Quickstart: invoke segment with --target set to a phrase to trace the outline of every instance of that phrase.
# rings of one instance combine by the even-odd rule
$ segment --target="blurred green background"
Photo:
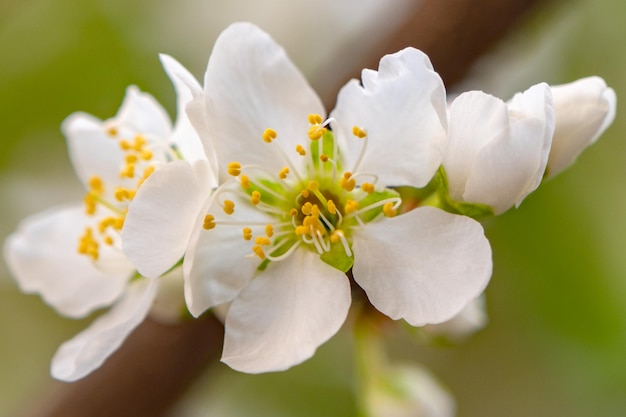
[[[626,414],[626,151],[626,123],[619,113],[612,128],[567,171],[528,197],[519,209],[484,223],[494,252],[494,274],[486,295],[490,324],[463,344],[445,348],[423,345],[401,334],[388,340],[395,359],[424,363],[456,397],[459,417],[585,416],[620,417]],[[0,5],[0,143],[0,237],[3,241],[24,215],[83,197],[69,163],[59,125],[66,116],[79,109],[105,119],[114,115],[129,83],[153,94],[174,115],[175,95],[157,60],[159,51],[173,55],[201,79],[215,37],[229,22],[251,20],[275,36],[306,75],[320,81],[317,71],[332,57],[336,47],[363,33],[384,32],[382,13],[399,15],[409,0],[395,2],[391,11],[386,0],[319,1],[314,8],[307,2],[226,0],[150,1],[97,0],[83,3],[72,0],[4,0]],[[626,91],[625,4],[609,0],[563,1],[542,11],[476,66],[463,88],[480,88],[505,98],[535,82],[563,83],[592,74],[600,75],[616,90],[619,101]],[[256,376],[240,374],[216,364],[217,372],[198,383],[176,412],[176,416],[249,416],[253,409],[255,416],[348,416],[354,413],[351,335],[345,330],[322,347],[313,359],[287,372]],[[58,345],[84,327],[88,322],[62,319],[36,296],[21,294],[0,262],[0,415],[11,415],[41,397],[49,383],[48,364]]]

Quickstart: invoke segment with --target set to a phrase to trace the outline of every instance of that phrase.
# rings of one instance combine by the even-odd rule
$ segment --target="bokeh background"
[[[529,416],[620,417],[626,414],[626,126],[619,105],[626,92],[625,4],[609,0],[554,1],[500,43],[493,53],[480,60],[460,89],[482,89],[504,98],[541,80],[555,85],[593,74],[601,75],[618,93],[618,116],[613,126],[573,167],[529,196],[519,208],[484,223],[494,254],[494,275],[486,293],[490,325],[463,343],[446,347],[425,344],[405,335],[390,336],[388,344],[395,360],[418,362],[427,366],[456,398],[459,417],[525,417]],[[274,36],[313,83],[324,83],[320,68],[328,68],[340,47],[354,43],[356,51],[394,28],[411,0],[300,1],[205,0],[168,1],[164,0],[96,0],[84,3],[73,0],[2,0],[0,10],[0,240],[13,231],[21,218],[51,206],[81,199],[83,193],[69,163],[59,125],[68,114],[81,109],[104,119],[115,115],[127,85],[134,84],[154,95],[174,116],[175,96],[156,56],[162,51],[177,58],[201,79],[214,39],[231,21],[252,20]],[[285,373],[254,376],[237,373],[220,364],[197,383],[172,415],[187,417],[204,416],[349,416],[355,414],[351,334],[345,328],[309,361]],[[37,296],[21,294],[0,261],[0,415],[17,415],[25,406],[38,401],[49,387],[48,365],[56,348],[90,322],[62,319]]]

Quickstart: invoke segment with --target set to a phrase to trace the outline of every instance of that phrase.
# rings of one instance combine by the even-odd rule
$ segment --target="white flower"
[[[79,178],[87,190],[83,203],[51,209],[23,220],[16,232],[7,239],[4,250],[6,260],[22,291],[38,293],[61,314],[75,318],[82,317],[99,308],[112,305],[111,309],[78,335],[60,347],[52,361],[52,376],[67,381],[79,379],[98,367],[145,318],[159,293],[169,287],[160,288],[160,280],[141,278],[121,250],[121,231],[128,206],[140,185],[155,169],[183,156],[190,159],[205,159],[201,144],[183,111],[173,129],[166,111],[149,95],[141,92],[135,87],[130,87],[116,117],[103,122],[85,113],[74,113],[63,122],[62,129],[66,137],[71,161]],[[186,72],[180,65],[167,56],[162,58],[169,73],[174,70]],[[172,77],[179,92],[179,110],[188,100],[179,90],[188,88]],[[168,276],[168,280],[176,280],[176,274],[182,280],[180,267]]]
[[[616,96],[614,90],[608,87],[603,79],[599,77],[587,77],[570,83],[551,87],[554,103],[556,126],[548,163],[547,177],[551,178],[558,174],[574,162],[583,150],[595,142],[614,120],[616,109]]]
[[[453,417],[457,414],[455,402],[451,395],[445,390],[440,385],[431,374],[421,367],[414,365],[404,364],[406,365],[385,366],[378,378],[368,381],[364,397],[367,415],[373,417]]]
[[[469,302],[462,311],[449,320],[442,323],[424,326],[423,330],[429,335],[437,337],[438,336],[443,337],[452,341],[462,341],[479,330],[485,327],[488,322],[488,317],[485,308],[485,299],[484,294]]]
[[[542,82],[517,95],[508,103],[479,91],[464,92],[452,102],[449,108],[447,145],[443,160],[450,196],[455,201],[481,204],[490,206],[495,214],[499,214],[520,203],[528,194],[536,189],[541,182],[546,166],[554,129],[554,118],[550,88]]]
[[[129,211],[124,232],[125,252],[143,274],[157,275],[166,269],[164,258],[175,259],[180,253],[170,253],[157,240],[162,236],[154,229],[164,222],[174,246],[189,242],[183,265],[187,306],[196,317],[208,308],[232,301],[226,319],[223,361],[236,369],[253,373],[286,369],[309,358],[318,346],[332,336],[344,322],[350,303],[350,284],[344,273],[352,266],[355,281],[364,288],[372,304],[394,320],[402,318],[414,326],[449,320],[484,289],[491,274],[491,250],[479,223],[467,217],[450,214],[432,207],[421,207],[396,216],[402,204],[399,194],[388,186],[426,186],[440,165],[445,119],[445,94],[442,82],[423,53],[409,48],[381,59],[379,71],[365,70],[362,75],[363,87],[354,79],[341,90],[333,117],[326,121],[320,100],[283,51],[267,34],[250,24],[240,23],[226,29],[217,40],[206,71],[204,91],[186,109],[207,150],[214,150],[225,180],[214,193],[203,174],[205,162],[170,164],[150,177],[139,191]],[[173,200],[169,194],[185,187]],[[191,206],[198,215],[188,215]]]

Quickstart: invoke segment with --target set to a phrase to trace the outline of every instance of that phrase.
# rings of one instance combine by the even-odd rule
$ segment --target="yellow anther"
[[[127,154],[125,158],[125,162],[128,164],[131,164],[137,162],[138,158],[136,155],[132,154]]]
[[[260,246],[257,245],[252,247],[253,252],[262,260],[264,260],[266,256],[261,246]]]
[[[292,208],[290,211],[290,216],[293,217],[297,215],[298,214],[298,210],[296,208]]]
[[[343,231],[339,229],[337,229],[330,235],[330,239],[331,243],[336,243],[340,241],[341,237],[345,236],[344,235]]]
[[[255,238],[255,242],[257,245],[266,246],[267,246],[271,244],[271,242],[269,238],[264,236],[258,236]]]
[[[318,205],[317,204],[313,204],[311,208],[311,216],[318,218],[320,215],[320,210]]]
[[[244,174],[240,176],[240,184],[244,190],[250,188],[250,182],[249,177]]]
[[[366,137],[367,135],[367,133],[362,129],[357,126],[354,126],[352,130],[353,135],[361,139]]]
[[[271,143],[277,136],[277,132],[273,129],[269,128],[265,130],[262,135],[263,140],[267,143]]]
[[[142,182],[146,180],[155,170],[155,168],[152,164],[144,169],[142,178]]]
[[[98,176],[93,176],[88,180],[88,185],[91,191],[97,194],[99,194],[103,193],[104,189],[104,185],[102,179]]]
[[[355,188],[356,184],[356,180],[353,178],[351,173],[349,172],[344,172],[344,173],[339,183],[340,187],[341,187],[347,191],[351,191]]]
[[[153,152],[149,149],[143,148],[145,149],[142,149],[140,154],[142,159],[146,161],[150,160],[153,156]]]
[[[321,115],[317,114],[309,114],[308,117],[308,122],[312,125],[320,125],[323,121],[323,119]]]
[[[365,192],[369,194],[373,193],[375,190],[375,188],[373,184],[365,182],[361,185],[361,189]]]
[[[129,141],[125,140],[120,140],[119,145],[122,150],[127,151],[131,149],[132,147],[132,145]]]
[[[345,203],[345,207],[344,208],[346,213],[349,214],[357,211],[359,207],[359,205],[357,201],[350,199]]]
[[[203,224],[203,228],[207,230],[210,230],[216,227],[215,219],[213,215],[207,214],[204,219]]]
[[[131,163],[130,163],[126,165],[126,166],[120,173],[120,177],[123,178],[133,178],[135,175],[135,165]]]
[[[309,232],[308,228],[302,225],[295,227],[295,231],[296,235],[304,235],[308,233]]]
[[[112,237],[110,236],[106,236],[104,239],[104,243],[110,246],[113,245],[114,241]]]
[[[269,224],[267,224],[265,230],[266,236],[269,238],[273,237],[274,231],[273,225]]]
[[[243,230],[243,238],[248,241],[252,239],[252,231],[250,228],[246,227]]]
[[[328,200],[327,207],[328,211],[333,215],[337,213],[337,209],[335,204],[333,200]]]
[[[95,214],[97,205],[97,202],[91,194],[86,194],[83,201],[84,201],[86,213],[89,215],[91,215]]]
[[[287,167],[283,167],[279,173],[278,176],[282,179],[286,179],[287,176],[289,172],[289,168]]]
[[[308,198],[310,194],[308,190],[307,189],[303,189],[300,194],[305,198]]]
[[[104,217],[98,224],[98,229],[100,233],[104,233],[105,230],[109,227],[114,225],[116,218],[114,217]]]
[[[253,191],[251,195],[250,200],[253,205],[258,205],[261,199],[261,195],[260,192],[255,190],[256,191]]]
[[[303,221],[302,225],[309,231],[311,228],[315,231],[319,231],[323,232],[324,230],[318,218],[314,216],[306,216],[303,220]]]
[[[113,228],[119,231],[120,230],[123,228],[125,217],[116,217],[114,221],[112,227],[113,225]]]
[[[235,204],[233,201],[229,200],[224,200],[223,205],[223,209],[226,214],[230,215],[234,213]]]
[[[136,191],[122,187],[117,187],[115,190],[114,195],[117,200],[121,202],[125,200],[130,200],[135,197]]]
[[[310,181],[307,185],[307,189],[310,191],[314,192],[318,190],[319,188],[319,183],[316,181]]]
[[[108,135],[113,136],[111,137],[117,136],[118,132],[118,129],[116,127],[112,126],[108,128],[106,132],[107,132]]]
[[[99,247],[98,243],[93,236],[93,232],[91,228],[87,227],[83,235],[79,238],[79,242],[77,250],[78,253],[86,255],[92,258],[94,261],[98,259],[99,253],[98,247]]]
[[[313,203],[307,202],[301,207],[301,212],[306,216],[307,216],[311,215]]]
[[[306,155],[306,151],[303,146],[298,144],[296,147],[296,151],[299,155],[304,156]]]
[[[144,135],[140,134],[137,134],[134,139],[134,143],[133,147],[136,151],[140,151],[147,142],[147,140]]]
[[[394,217],[396,214],[397,216],[397,211],[394,207],[394,203],[390,202],[388,202],[383,205],[383,212],[385,216],[390,217]]]
[[[323,154],[321,154],[319,158],[321,161],[325,163],[326,162],[330,159],[329,158],[327,155]]]
[[[241,164],[237,162],[230,162],[227,166],[227,171],[229,175],[237,177],[241,174]]]
[[[316,141],[322,138],[322,137],[326,132],[328,130],[317,125],[313,125],[315,126],[311,126],[308,132],[308,135],[310,139]]]

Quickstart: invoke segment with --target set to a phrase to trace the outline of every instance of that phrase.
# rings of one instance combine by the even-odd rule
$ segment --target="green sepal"
[[[359,207],[367,207],[380,201],[393,198],[399,198],[399,193],[394,190],[390,189],[385,189],[384,191],[376,192],[369,194],[359,202]],[[365,223],[369,222],[373,220],[377,217],[382,214],[383,206],[381,206],[366,210],[359,215],[360,219]]]
[[[464,215],[472,218],[476,220],[481,220],[494,215],[493,208],[487,204],[463,202],[454,200],[450,197],[448,186],[447,176],[442,165],[433,179],[438,184],[437,191],[438,197],[436,200],[438,204],[432,206],[440,208],[450,213]]]
[[[345,249],[341,243],[332,243],[331,246],[330,251],[323,254],[320,257],[321,260],[331,266],[345,273],[351,268],[354,262],[354,256],[347,257]]]

